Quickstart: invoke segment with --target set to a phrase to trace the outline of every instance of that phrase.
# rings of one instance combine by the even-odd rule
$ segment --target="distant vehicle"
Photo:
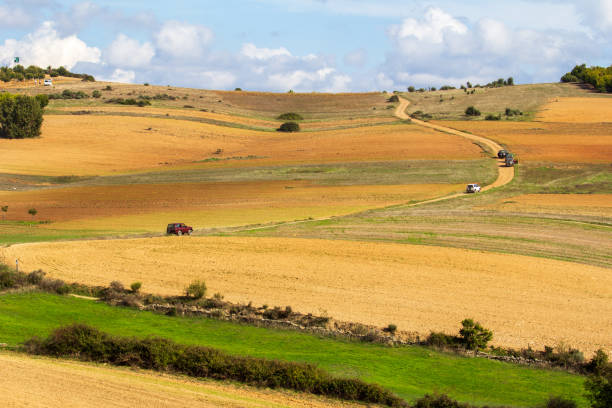
[[[466,188],[466,193],[476,193],[481,191],[481,187],[478,184],[474,183],[472,184],[468,184]]]
[[[505,166],[508,167],[513,167],[515,162],[514,156],[510,153],[505,156]]]
[[[167,225],[167,229],[166,232],[167,234],[184,235],[184,234],[191,235],[193,228],[184,224],[185,223],[172,223]]]
[[[52,79],[44,79],[44,86],[52,86],[53,84]]]
[[[501,158],[505,158],[508,153],[507,151],[502,149],[503,150],[499,150],[497,154],[497,157],[501,159]]]

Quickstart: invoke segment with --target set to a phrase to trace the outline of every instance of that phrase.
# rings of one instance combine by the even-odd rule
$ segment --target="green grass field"
[[[335,374],[360,378],[369,382],[374,382],[392,390],[403,398],[411,400],[432,392],[445,393],[459,400],[479,404],[531,407],[542,403],[552,394],[574,399],[582,408],[587,406],[582,394],[584,378],[559,371],[536,369],[482,359],[465,358],[454,355],[436,352],[422,347],[408,347],[394,348],[370,344],[347,342],[290,331],[266,329],[206,319],[167,317],[103,304],[84,299],[37,293],[20,294],[5,294],[0,297],[0,341],[14,346],[34,336],[44,337],[57,327],[75,322],[86,323],[112,334],[127,336],[160,336],[186,344],[196,344],[214,347],[234,354],[313,363]]]

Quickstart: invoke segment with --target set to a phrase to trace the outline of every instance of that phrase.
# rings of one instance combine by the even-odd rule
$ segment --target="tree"
[[[278,131],[285,132],[296,132],[300,130],[300,127],[298,123],[294,122],[285,122],[279,127]]]
[[[4,206],[0,207],[0,208],[3,213],[3,221],[5,218],[5,216],[8,210],[8,206]]]
[[[204,297],[206,293],[207,288],[205,282],[203,281],[193,281],[185,290],[186,295],[195,299],[200,299]]]
[[[40,130],[43,120],[43,111],[41,106],[41,102],[37,98],[23,95],[18,95],[2,94],[0,97],[0,138],[15,139],[19,139],[36,137],[40,135]]]
[[[410,86],[407,88],[408,92],[412,93],[415,92],[415,88],[414,86]]]
[[[485,348],[488,342],[492,339],[493,335],[491,330],[486,329],[472,319],[469,318],[462,321],[462,328],[459,333],[463,343],[468,350],[477,350]]]
[[[473,106],[469,106],[465,111],[465,115],[470,116],[480,116],[481,114],[481,112]]]
[[[471,82],[468,81],[466,84],[466,85],[468,89],[471,88],[472,88],[472,86]]]
[[[34,218],[38,211],[34,208],[30,208],[28,211],[28,212],[32,217],[33,218]]]
[[[601,375],[595,375],[588,378],[585,383],[586,397],[590,400],[592,408],[607,408],[612,407],[612,369],[608,368],[606,372]]]
[[[514,85],[514,81],[513,77],[509,77],[506,82],[506,83],[508,86],[512,86]]]

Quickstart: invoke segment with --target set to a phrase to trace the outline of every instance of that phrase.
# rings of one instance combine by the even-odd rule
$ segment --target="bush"
[[[44,94],[40,94],[35,96],[36,99],[39,103],[41,108],[43,108],[43,109],[48,105],[49,101],[49,96]]]
[[[412,93],[415,92],[415,88],[414,86],[410,86],[407,88],[408,92]]]
[[[485,118],[485,120],[493,121],[497,120],[501,120],[501,115],[487,114]]]
[[[590,376],[585,383],[586,394],[587,398],[591,403],[591,408],[607,408],[612,407],[612,369],[608,368],[605,373],[598,375]]]
[[[292,112],[287,112],[289,113],[284,113],[278,116],[277,119],[278,120],[283,120],[296,121],[303,120],[303,118],[300,114]]]
[[[279,127],[278,131],[287,132],[297,132],[301,129],[300,128],[299,124],[295,122],[285,122]]]
[[[575,401],[562,398],[563,397],[550,397],[548,401],[543,405],[543,408],[577,408],[577,405]]]
[[[142,283],[140,282],[135,282],[130,285],[130,287],[132,292],[134,293],[138,293],[140,290],[142,286]]]
[[[418,399],[412,408],[471,408],[470,404],[460,403],[450,398],[446,395],[431,395],[427,394],[422,398]]]
[[[427,345],[440,348],[455,347],[460,343],[460,339],[456,336],[448,335],[444,333],[440,332],[434,332],[432,331],[427,338],[425,342]]]
[[[395,103],[399,102],[399,98],[398,95],[392,95],[391,97],[387,99],[387,102],[391,103]]]
[[[383,328],[383,331],[386,332],[393,334],[397,331],[397,326],[394,324],[389,324],[387,327]]]
[[[465,115],[470,116],[480,116],[481,114],[481,112],[473,106],[469,106],[465,111]]]
[[[96,98],[100,98],[102,95],[100,91],[98,90],[94,90],[92,93],[92,97]]]
[[[207,288],[205,282],[203,281],[193,281],[185,290],[186,296],[190,297],[197,300],[202,298],[205,296]]]
[[[469,350],[477,350],[485,348],[488,342],[492,339],[493,335],[492,331],[484,328],[477,322],[476,323],[471,319],[464,319],[462,322],[462,328],[459,333],[465,347]]]
[[[13,139],[18,139],[38,137],[40,135],[40,131],[43,121],[43,110],[41,106],[41,102],[38,98],[22,95],[1,94],[0,97],[0,138]]]
[[[506,108],[505,111],[505,115],[508,116],[514,116],[523,115],[523,112],[517,109]]]
[[[365,383],[357,379],[343,379],[334,377],[314,365],[257,358],[233,356],[212,348],[197,346],[181,345],[162,338],[149,338],[145,339],[114,337],[88,326],[76,324],[57,329],[45,339],[33,338],[25,343],[24,348],[28,353],[61,357],[75,357],[85,361],[133,366],[161,371],[171,371],[194,377],[198,377],[237,381],[250,385],[273,388],[281,388],[338,398],[342,399],[381,404],[393,407],[409,407],[404,401],[378,385]]]

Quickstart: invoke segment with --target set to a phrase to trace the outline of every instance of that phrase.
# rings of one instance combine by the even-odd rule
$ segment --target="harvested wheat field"
[[[143,291],[164,294],[179,294],[193,280],[204,279],[211,293],[221,292],[230,301],[284,306],[289,305],[298,311],[329,315],[340,320],[356,321],[383,326],[393,322],[402,330],[414,330],[426,335],[431,330],[456,331],[462,318],[473,317],[495,332],[493,344],[515,347],[554,345],[563,342],[589,353],[600,347],[608,351],[612,350],[612,276],[609,269],[539,258],[448,248],[396,244],[277,238],[197,237],[165,237],[144,239],[25,244],[2,248],[0,253],[10,265],[17,257],[26,270],[42,268],[55,278],[105,286],[115,279],[127,284],[137,281],[143,282]]]
[[[19,220],[28,219],[28,209],[34,207],[38,210],[37,219],[53,222],[42,226],[54,229],[89,229],[123,231],[163,231],[167,223],[176,220],[188,223],[195,228],[240,225],[278,221],[288,221],[313,217],[324,217],[343,215],[368,209],[427,199],[462,190],[463,185],[426,184],[339,186],[320,186],[307,181],[254,181],[248,182],[192,183],[72,187],[35,190],[22,192],[0,192],[0,201],[11,209],[5,215],[7,220]]]
[[[148,371],[123,368],[112,368],[102,365],[29,356],[4,352],[0,352],[0,375],[2,379],[2,393],[0,393],[0,405],[6,407],[17,407],[74,408],[107,406],[120,407],[181,407],[194,406],[207,408],[222,407],[314,407],[363,406],[313,396],[287,392],[265,390],[225,383],[210,381],[200,381]]]
[[[580,123],[594,123],[603,122],[612,123],[612,97],[592,97],[586,98],[574,97],[572,98],[555,98],[541,108],[536,118],[538,121],[549,122]]]
[[[612,156],[612,123],[558,123],[522,122],[471,121],[445,121],[438,124],[484,136],[503,144],[513,152],[518,154],[521,160],[559,162],[588,163],[609,163]]]
[[[421,159],[463,159],[480,158],[480,148],[461,138],[409,125],[392,125],[341,130],[301,133],[261,132],[217,126],[189,121],[141,117],[52,115],[45,117],[41,138],[17,140],[0,139],[0,155],[1,171],[6,173],[60,175],[99,175],[151,169],[176,168],[182,166],[246,166],[262,164],[311,163]],[[254,160],[224,160],[220,162],[200,162],[211,157],[218,159],[250,157]]]
[[[557,214],[573,214],[612,217],[612,194],[528,194],[512,197],[507,197],[494,204],[477,208],[488,209],[510,212],[548,213]]]

